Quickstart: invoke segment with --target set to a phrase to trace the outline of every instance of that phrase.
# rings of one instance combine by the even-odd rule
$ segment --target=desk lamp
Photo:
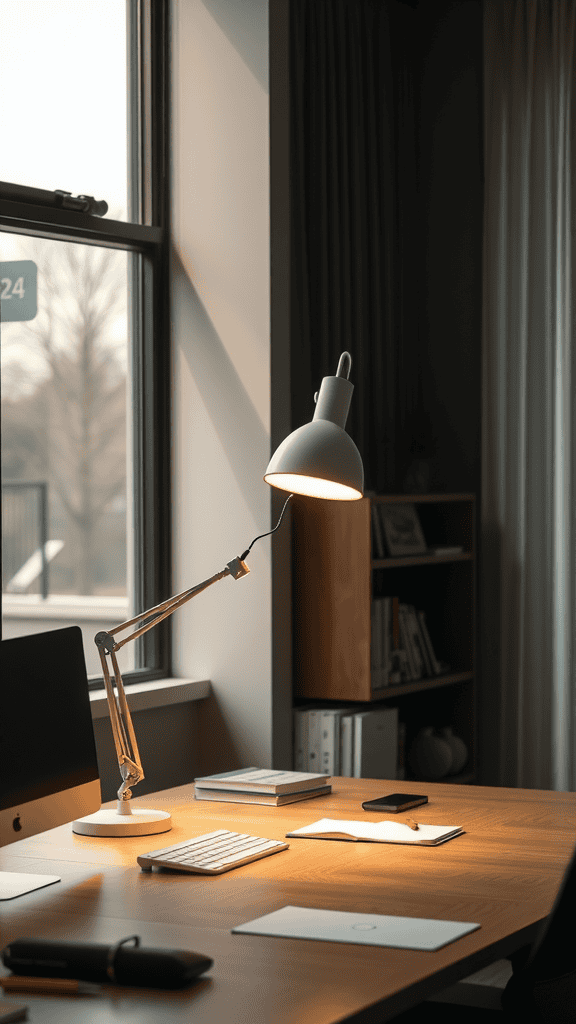
[[[348,378],[351,366],[351,355],[345,351],[340,357],[336,376],[325,377],[315,397],[316,408],[313,419],[290,434],[280,445],[271,459],[263,478],[268,484],[290,492],[275,529],[255,538],[249,548],[212,577],[106,632],[99,632],[94,638],[100,657],[122,783],[118,791],[116,808],[100,810],[73,822],[73,832],[95,836],[129,836],[157,834],[171,830],[170,813],[161,810],[135,809],[131,807],[131,790],[144,776],[136,739],[116,654],[126,643],[139,637],[218,580],[230,575],[236,581],[251,571],[244,561],[255,541],[276,531],[279,527],[287,505],[294,493],[331,500],[356,500],[363,496],[363,468],[360,453],[345,428],[353,387]],[[122,640],[113,640],[116,634],[144,620],[148,620]],[[113,687],[107,661],[109,656],[112,667],[116,692]]]

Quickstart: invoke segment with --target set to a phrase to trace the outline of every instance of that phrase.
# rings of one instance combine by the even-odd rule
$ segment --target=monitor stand
[[[62,880],[59,876],[43,874],[35,874],[19,872],[8,872],[0,871],[0,901],[12,899],[19,896]]]

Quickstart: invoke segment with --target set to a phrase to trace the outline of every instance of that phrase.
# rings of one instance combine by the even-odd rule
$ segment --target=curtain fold
[[[415,44],[408,30],[416,12],[403,4],[350,0],[291,0],[291,139],[292,265],[292,365],[294,422],[305,422],[313,413],[313,395],[325,374],[335,374],[340,352],[350,350],[353,362],[351,380],[363,383],[355,392],[347,427],[363,456],[367,488],[380,492],[394,489],[404,441],[418,433],[419,375],[413,372],[418,347],[417,306],[414,301],[415,257],[412,243],[416,187],[414,108],[410,48]]]
[[[576,381],[575,297],[576,193],[576,0],[486,0],[484,11],[485,69],[485,163],[482,494],[482,692],[484,732],[479,746],[485,753],[485,775],[493,784],[563,790],[576,790],[576,520],[576,447],[574,401]]]

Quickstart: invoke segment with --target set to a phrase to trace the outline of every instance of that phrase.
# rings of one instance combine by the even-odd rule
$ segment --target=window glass
[[[133,254],[110,248],[0,233],[0,254],[2,390],[2,634],[5,639],[77,622],[82,627],[89,675],[100,673],[100,661],[92,638],[98,630],[111,628],[132,616],[132,513],[131,444],[132,414],[128,301],[128,275]],[[37,309],[25,307],[32,266],[37,268]],[[118,653],[122,672],[133,667],[137,645],[129,644]],[[22,307],[29,319],[13,320]],[[19,265],[28,273],[19,276]]]
[[[108,202],[108,218],[126,221],[128,216],[127,187],[127,31],[126,0],[0,0],[0,180],[52,191],[58,189]]]

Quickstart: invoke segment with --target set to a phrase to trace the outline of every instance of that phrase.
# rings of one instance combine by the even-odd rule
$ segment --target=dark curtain
[[[364,459],[366,489],[381,493],[402,490],[426,490],[425,479],[411,484],[410,475],[426,458],[430,437],[422,416],[417,294],[421,257],[416,243],[417,165],[413,68],[417,49],[414,27],[415,12],[409,4],[371,0],[292,0],[291,5],[291,368],[294,427],[312,418],[314,394],[323,376],[335,373],[340,352],[350,350],[355,389],[347,427]]]

